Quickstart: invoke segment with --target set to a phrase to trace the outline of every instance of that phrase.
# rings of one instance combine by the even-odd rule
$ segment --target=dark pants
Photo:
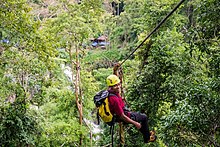
[[[140,123],[141,124],[141,128],[138,130],[143,134],[144,142],[147,143],[150,138],[150,134],[148,124],[148,119],[146,115],[142,113],[136,112],[130,112],[130,118],[135,121]]]

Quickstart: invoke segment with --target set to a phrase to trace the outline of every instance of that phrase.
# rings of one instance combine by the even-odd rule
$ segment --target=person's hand
[[[138,130],[141,128],[141,124],[137,122],[136,121],[135,125]]]

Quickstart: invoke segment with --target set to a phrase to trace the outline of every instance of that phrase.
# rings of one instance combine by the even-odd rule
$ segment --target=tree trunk
[[[73,60],[72,53],[72,46],[73,46],[72,44],[69,51],[69,55],[71,64],[72,75],[73,85],[75,89],[75,92],[76,104],[79,114],[79,118],[80,130],[82,130],[82,122],[83,114],[82,103],[82,99],[80,97],[81,90],[80,85],[80,70],[79,53],[78,46],[75,46],[76,51],[75,60],[75,61]],[[81,134],[79,145],[80,143],[80,146],[82,146],[82,142],[83,138]],[[73,80],[74,79],[76,80]]]
[[[80,77],[80,69],[79,54],[79,50],[77,44],[76,46],[76,78],[75,83],[76,81],[75,88],[76,102],[79,114],[79,120],[80,126],[80,130],[82,130],[82,120],[83,116],[82,101],[82,93],[80,85],[81,84]],[[82,146],[82,140],[83,138],[81,134],[80,141],[80,146]]]

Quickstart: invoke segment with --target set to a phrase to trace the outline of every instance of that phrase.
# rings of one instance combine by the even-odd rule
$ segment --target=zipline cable
[[[147,39],[155,32],[156,32],[159,27],[174,13],[185,0],[181,0],[171,12],[157,25],[148,35],[141,43],[141,44],[134,49],[127,57],[127,58],[124,59],[120,64],[120,66],[134,54],[137,50],[138,49],[142,46]]]

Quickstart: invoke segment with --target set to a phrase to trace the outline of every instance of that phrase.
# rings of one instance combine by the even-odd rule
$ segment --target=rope
[[[127,58],[124,59],[120,64],[120,66],[134,54],[144,43],[153,33],[157,31],[160,26],[173,14],[177,9],[185,0],[181,0],[171,12],[157,25],[147,36],[141,43],[141,44],[136,47],[127,57]]]
[[[124,102],[126,103],[125,96],[124,98],[123,84],[122,86],[123,80],[123,75],[122,66],[121,68],[119,63],[116,63],[114,66],[113,70],[113,74],[119,77],[121,83],[120,88],[120,95],[121,95]],[[120,142],[120,146],[124,146],[125,141],[124,139],[124,135],[123,124],[121,123],[119,123],[119,126],[120,130],[119,128]]]

